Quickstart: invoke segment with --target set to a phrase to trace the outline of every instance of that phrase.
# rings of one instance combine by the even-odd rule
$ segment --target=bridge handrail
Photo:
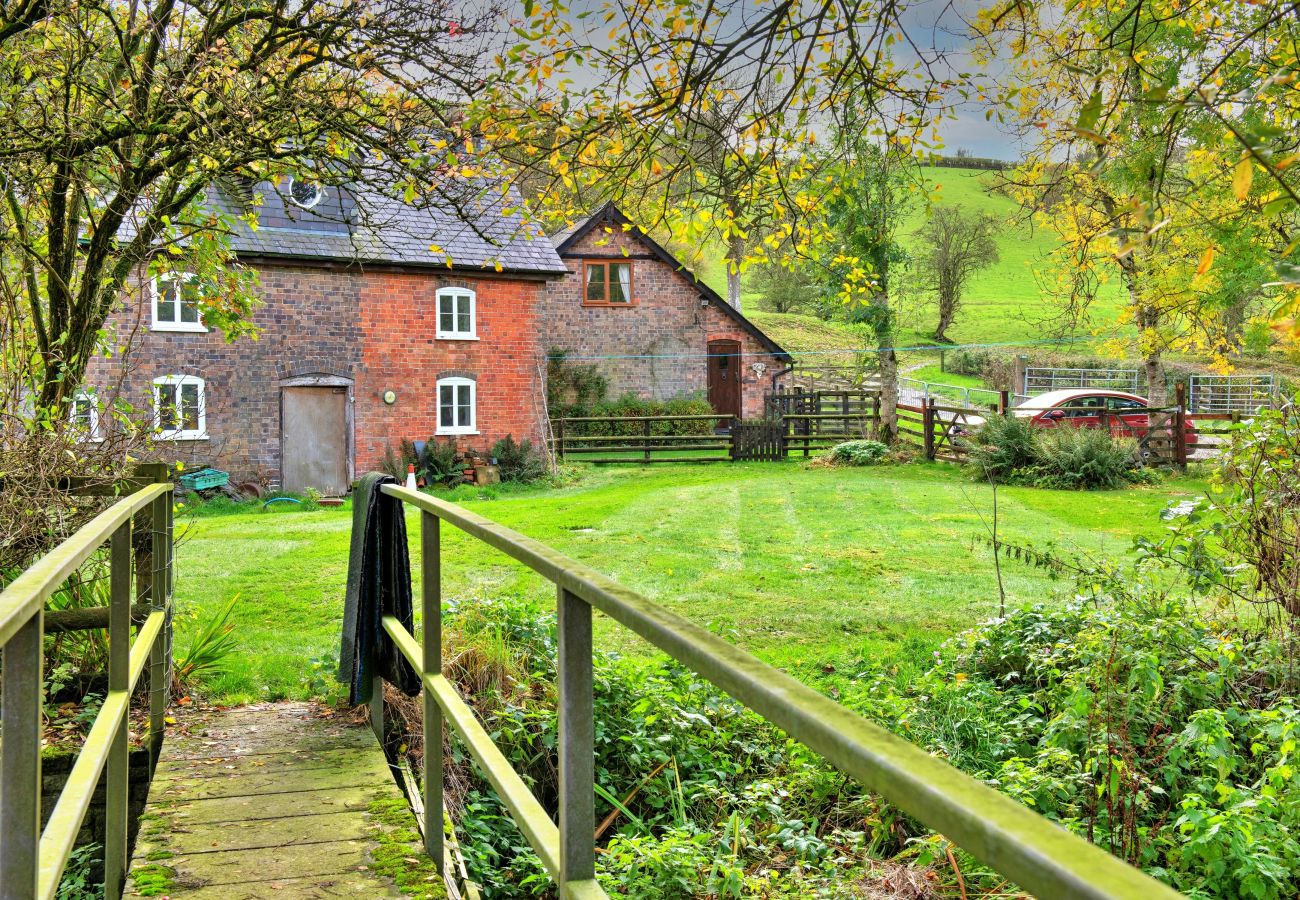
[[[775,724],[905,812],[956,842],[976,857],[1036,896],[1058,898],[1129,898],[1151,900],[1181,895],[1144,873],[717,636],[546,545],[453,504],[395,485],[384,485],[383,492],[421,510],[423,641],[419,667],[425,680],[424,720],[426,841],[434,861],[442,862],[442,711],[456,710],[441,682],[441,589],[440,522],[445,521],[516,560],[557,585],[559,657],[559,859],[553,872],[563,897],[603,897],[595,882],[591,609],[598,609]],[[493,759],[479,746],[476,758],[495,783],[519,779],[499,754]],[[409,660],[415,653],[414,639],[389,627]]]
[[[0,896],[53,900],[102,772],[107,768],[105,846],[105,896],[110,900],[120,897],[127,869],[128,807],[128,717],[131,695],[146,666],[150,673],[150,741],[156,747],[163,728],[165,671],[164,638],[171,593],[172,484],[147,485],[117,501],[18,576],[0,595],[0,646],[3,650],[3,745],[0,749],[0,822],[4,823],[4,840],[0,842]],[[42,733],[44,602],[106,542],[110,545],[110,581],[108,691],[46,825],[42,832],[40,758]],[[150,517],[151,549],[150,612],[131,642],[132,519],[147,509]]]

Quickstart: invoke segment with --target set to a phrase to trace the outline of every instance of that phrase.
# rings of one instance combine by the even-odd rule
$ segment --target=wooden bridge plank
[[[269,704],[205,714],[190,712],[177,730],[182,733],[168,739],[157,767],[132,864],[128,896],[167,896],[178,900],[359,897],[444,897],[442,886],[422,848],[414,820],[370,729],[319,716],[304,704]],[[396,886],[393,875],[404,879],[405,894]]]

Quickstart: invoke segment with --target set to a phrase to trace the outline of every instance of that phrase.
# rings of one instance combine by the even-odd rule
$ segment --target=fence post
[[[423,691],[424,823],[425,849],[439,871],[444,873],[443,766],[443,715],[431,691],[426,686]],[[422,565],[422,668],[426,676],[441,676],[442,664],[441,642],[440,521],[433,513],[425,511],[421,513]]]
[[[1187,451],[1186,411],[1187,397],[1186,386],[1180,382],[1175,385],[1175,394],[1176,408],[1173,427],[1176,433],[1171,436],[1177,464],[1181,469],[1186,469],[1188,456]]]
[[[557,587],[557,602],[559,689],[559,775],[560,897],[565,899],[569,882],[594,880],[594,745],[592,643],[592,612],[588,603],[561,587]]]
[[[557,454],[562,461],[565,457],[565,421],[562,417],[561,419],[556,420],[556,432]]]
[[[922,410],[922,417],[923,445],[925,458],[932,461],[935,459],[934,430],[935,404],[933,398],[928,398],[925,403]]]
[[[651,423],[648,417],[643,422],[643,444],[644,462],[648,464],[651,460],[650,442],[651,432]]]
[[[1010,392],[1007,390],[1000,390],[998,402],[998,414],[1003,416],[1007,415],[1010,405]]]
[[[4,838],[0,843],[0,898],[37,897],[39,846],[41,815],[41,757],[43,673],[43,611],[38,611],[3,646],[3,684],[0,695],[2,705],[4,746],[0,758],[0,820],[3,824]]]
[[[128,826],[129,766],[128,734],[129,715],[125,715],[113,732],[107,764],[104,876],[105,900],[118,900],[121,895],[128,863],[127,848]],[[110,546],[110,594],[108,692],[126,692],[129,687],[131,572],[131,525],[129,520],[113,533]]]
[[[167,531],[171,501],[171,495],[164,493],[151,503],[149,520],[151,536],[150,564],[151,568],[150,603],[153,610],[162,610],[166,607],[169,576],[169,564],[168,559],[170,536]],[[150,649],[149,676],[150,709],[149,726],[149,749],[152,765],[156,766],[164,737],[164,720],[167,697],[167,667],[165,649],[165,634],[160,634]]]

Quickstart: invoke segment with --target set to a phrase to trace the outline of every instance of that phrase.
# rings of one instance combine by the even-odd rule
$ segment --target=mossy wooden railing
[[[130,698],[143,671],[149,670],[150,702],[149,735],[155,754],[163,733],[167,661],[165,636],[172,584],[172,484],[150,484],[119,500],[22,573],[0,595],[0,646],[3,650],[2,730],[0,739],[0,898],[50,900],[56,895],[63,872],[102,774],[106,767],[105,896],[110,900],[120,897],[128,863],[128,726]],[[107,694],[47,823],[41,831],[41,744],[42,740],[44,603],[76,570],[107,543],[109,547],[111,604],[108,611],[109,654]],[[150,609],[131,642],[132,580]],[[133,566],[133,519],[148,523],[150,538]],[[147,581],[140,562],[149,559]]]
[[[421,511],[422,640],[418,641],[393,617],[385,617],[383,625],[423,681],[425,841],[431,858],[442,864],[443,720],[465,745],[558,886],[561,898],[597,898],[606,896],[595,880],[592,609],[600,610],[778,726],[903,811],[952,840],[1016,884],[1040,898],[1126,898],[1152,900],[1180,895],[1138,870],[733,645],[549,547],[455,505],[391,484],[381,490]],[[554,823],[442,672],[440,524],[444,521],[506,554],[557,585],[558,626],[559,821]],[[376,683],[371,721],[382,730],[382,685]]]

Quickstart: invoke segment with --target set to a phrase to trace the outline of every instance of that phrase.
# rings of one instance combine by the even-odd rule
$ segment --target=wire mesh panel
[[[1279,388],[1273,375],[1192,375],[1189,380],[1188,403],[1190,413],[1252,413],[1261,407],[1273,406]]]

